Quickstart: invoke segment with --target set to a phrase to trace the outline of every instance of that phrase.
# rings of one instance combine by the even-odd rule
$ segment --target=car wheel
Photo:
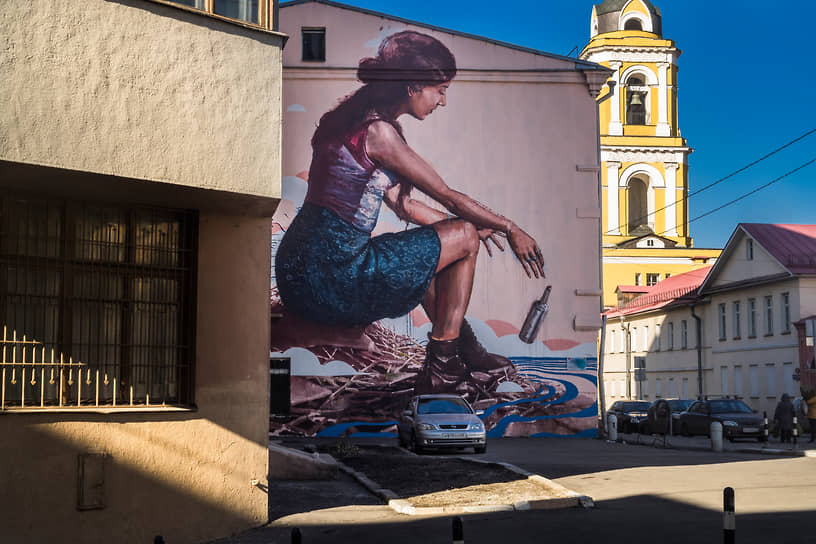
[[[487,445],[483,445],[485,446],[475,446],[474,449],[474,453],[478,454],[482,454],[486,453],[487,449]]]
[[[410,439],[409,449],[416,454],[422,454],[424,449],[418,444],[415,433],[412,432]]]

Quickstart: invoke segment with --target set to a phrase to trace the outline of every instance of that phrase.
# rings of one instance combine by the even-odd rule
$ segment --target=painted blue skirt
[[[436,231],[429,226],[374,236],[353,226],[328,209],[305,203],[283,237],[275,258],[276,275],[281,298],[285,308],[308,320],[329,325],[362,326],[387,317],[393,318],[407,314],[421,302],[435,273],[440,254],[440,242]]]

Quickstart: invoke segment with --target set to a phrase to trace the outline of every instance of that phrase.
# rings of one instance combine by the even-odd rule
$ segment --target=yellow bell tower
[[[592,7],[591,38],[579,57],[611,68],[614,72],[610,80],[611,96],[601,102],[600,111],[603,243],[604,277],[604,306],[617,306],[616,291],[619,286],[648,286],[668,276],[712,264],[720,251],[691,249],[693,241],[688,226],[688,157],[692,150],[681,135],[678,122],[677,80],[679,51],[673,41],[662,37],[662,17],[659,10],[647,0],[606,0]]]

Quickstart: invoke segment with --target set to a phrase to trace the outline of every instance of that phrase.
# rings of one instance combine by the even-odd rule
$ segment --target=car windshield
[[[668,401],[671,411],[684,411],[689,407],[692,402],[691,400],[677,399]]]
[[[649,407],[650,403],[648,402],[625,402],[622,406],[622,411],[626,412],[647,411]]]
[[[710,402],[711,409],[711,413],[752,413],[751,408],[741,401],[737,400],[718,400]]]
[[[449,399],[420,399],[417,411],[418,414],[465,414],[470,413],[470,409],[463,399],[453,398]]]

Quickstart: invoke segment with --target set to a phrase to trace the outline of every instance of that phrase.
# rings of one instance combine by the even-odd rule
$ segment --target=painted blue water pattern
[[[317,433],[316,436],[321,437],[329,437],[333,438],[343,436],[348,429],[354,427],[382,427],[394,425],[398,423],[396,420],[381,422],[359,422],[355,421],[336,424],[326,428]],[[396,436],[396,433],[374,432],[363,432],[351,433],[349,436],[362,437],[379,436]]]
[[[531,380],[542,384],[541,388],[531,397],[493,405],[485,409],[481,418],[485,419],[499,409],[510,406],[535,403],[547,406],[552,406],[568,403],[578,397],[579,393],[578,387],[569,378],[585,379],[597,389],[597,358],[580,358],[570,359],[562,357],[511,357],[511,361],[515,364],[521,374]],[[524,417],[516,415],[508,415],[499,420],[486,434],[491,437],[502,437],[510,424],[516,422],[531,422],[544,419],[575,418],[597,418],[597,402],[588,408],[564,414]],[[398,423],[394,420],[381,422],[352,422],[338,423],[320,431],[316,436],[323,437],[342,437],[350,428],[365,428],[386,427]],[[361,430],[347,435],[355,437],[395,437],[396,433]],[[545,382],[558,382],[566,389],[560,397],[555,398],[555,388]],[[597,436],[597,429],[594,427],[569,436],[581,436],[592,437]],[[552,433],[539,433],[531,436],[566,436]]]
[[[486,433],[488,437],[502,437],[506,431],[507,427],[512,423],[528,423],[541,420],[567,418],[579,418],[588,417],[597,418],[597,402],[592,405],[582,410],[576,412],[570,413],[551,415],[529,417],[525,417],[513,414],[506,416],[497,422],[497,424]]]

